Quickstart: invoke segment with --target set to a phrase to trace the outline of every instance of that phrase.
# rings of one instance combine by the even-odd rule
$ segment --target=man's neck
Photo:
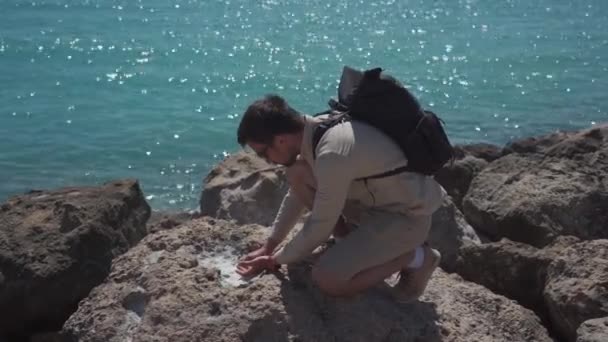
[[[301,153],[301,147],[303,142],[304,130],[304,129],[306,125],[306,119],[304,115],[301,115],[300,118],[301,125],[301,129],[294,135],[294,139],[297,145],[298,151],[298,153]]]

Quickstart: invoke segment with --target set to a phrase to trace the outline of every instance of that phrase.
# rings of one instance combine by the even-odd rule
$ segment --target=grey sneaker
[[[392,292],[396,300],[402,303],[408,303],[417,300],[424,292],[433,273],[440,263],[441,255],[439,251],[431,248],[427,245],[424,245],[425,258],[422,266],[417,269],[408,269],[400,271],[399,279],[396,285],[393,287]]]

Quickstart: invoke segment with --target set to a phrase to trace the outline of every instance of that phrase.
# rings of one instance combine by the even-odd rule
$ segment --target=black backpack
[[[416,172],[427,175],[433,175],[447,163],[454,160],[454,152],[442,125],[443,121],[431,111],[423,110],[414,96],[394,78],[382,72],[381,67],[361,72],[346,66],[345,65],[338,91],[338,101],[331,99],[329,103],[330,109],[314,115],[330,114],[329,118],[318,126],[313,134],[313,152],[324,133],[330,128],[342,122],[350,120],[359,120],[367,123],[381,130],[395,141],[404,153],[408,161],[408,166],[365,178],[380,178],[402,172]]]

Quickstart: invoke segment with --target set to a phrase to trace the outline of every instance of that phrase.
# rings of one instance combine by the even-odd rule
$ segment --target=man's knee
[[[302,159],[298,159],[297,161],[286,170],[286,179],[290,185],[297,184],[306,184],[310,182],[310,180],[313,176],[310,167],[306,161]]]
[[[312,270],[312,278],[314,282],[321,290],[327,294],[334,296],[341,296],[346,294],[347,287],[347,283],[339,279],[332,273],[322,269],[318,266],[314,266]]]

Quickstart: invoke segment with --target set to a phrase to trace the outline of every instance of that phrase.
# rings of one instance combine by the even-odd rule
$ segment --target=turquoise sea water
[[[131,1],[89,0],[30,1],[0,0],[0,201],[33,188],[52,188],[67,185],[96,184],[115,178],[137,177],[154,209],[191,209],[197,206],[202,180],[212,165],[239,148],[234,134],[241,114],[249,102],[269,92],[281,93],[300,111],[311,113],[325,109],[327,98],[334,96],[343,64],[361,68],[381,66],[410,86],[425,106],[431,107],[445,119],[450,137],[456,143],[485,141],[501,144],[513,138],[548,132],[557,129],[577,129],[608,120],[608,0],[537,0],[436,1],[422,0],[349,1],[266,0],[262,1],[165,0]]]

